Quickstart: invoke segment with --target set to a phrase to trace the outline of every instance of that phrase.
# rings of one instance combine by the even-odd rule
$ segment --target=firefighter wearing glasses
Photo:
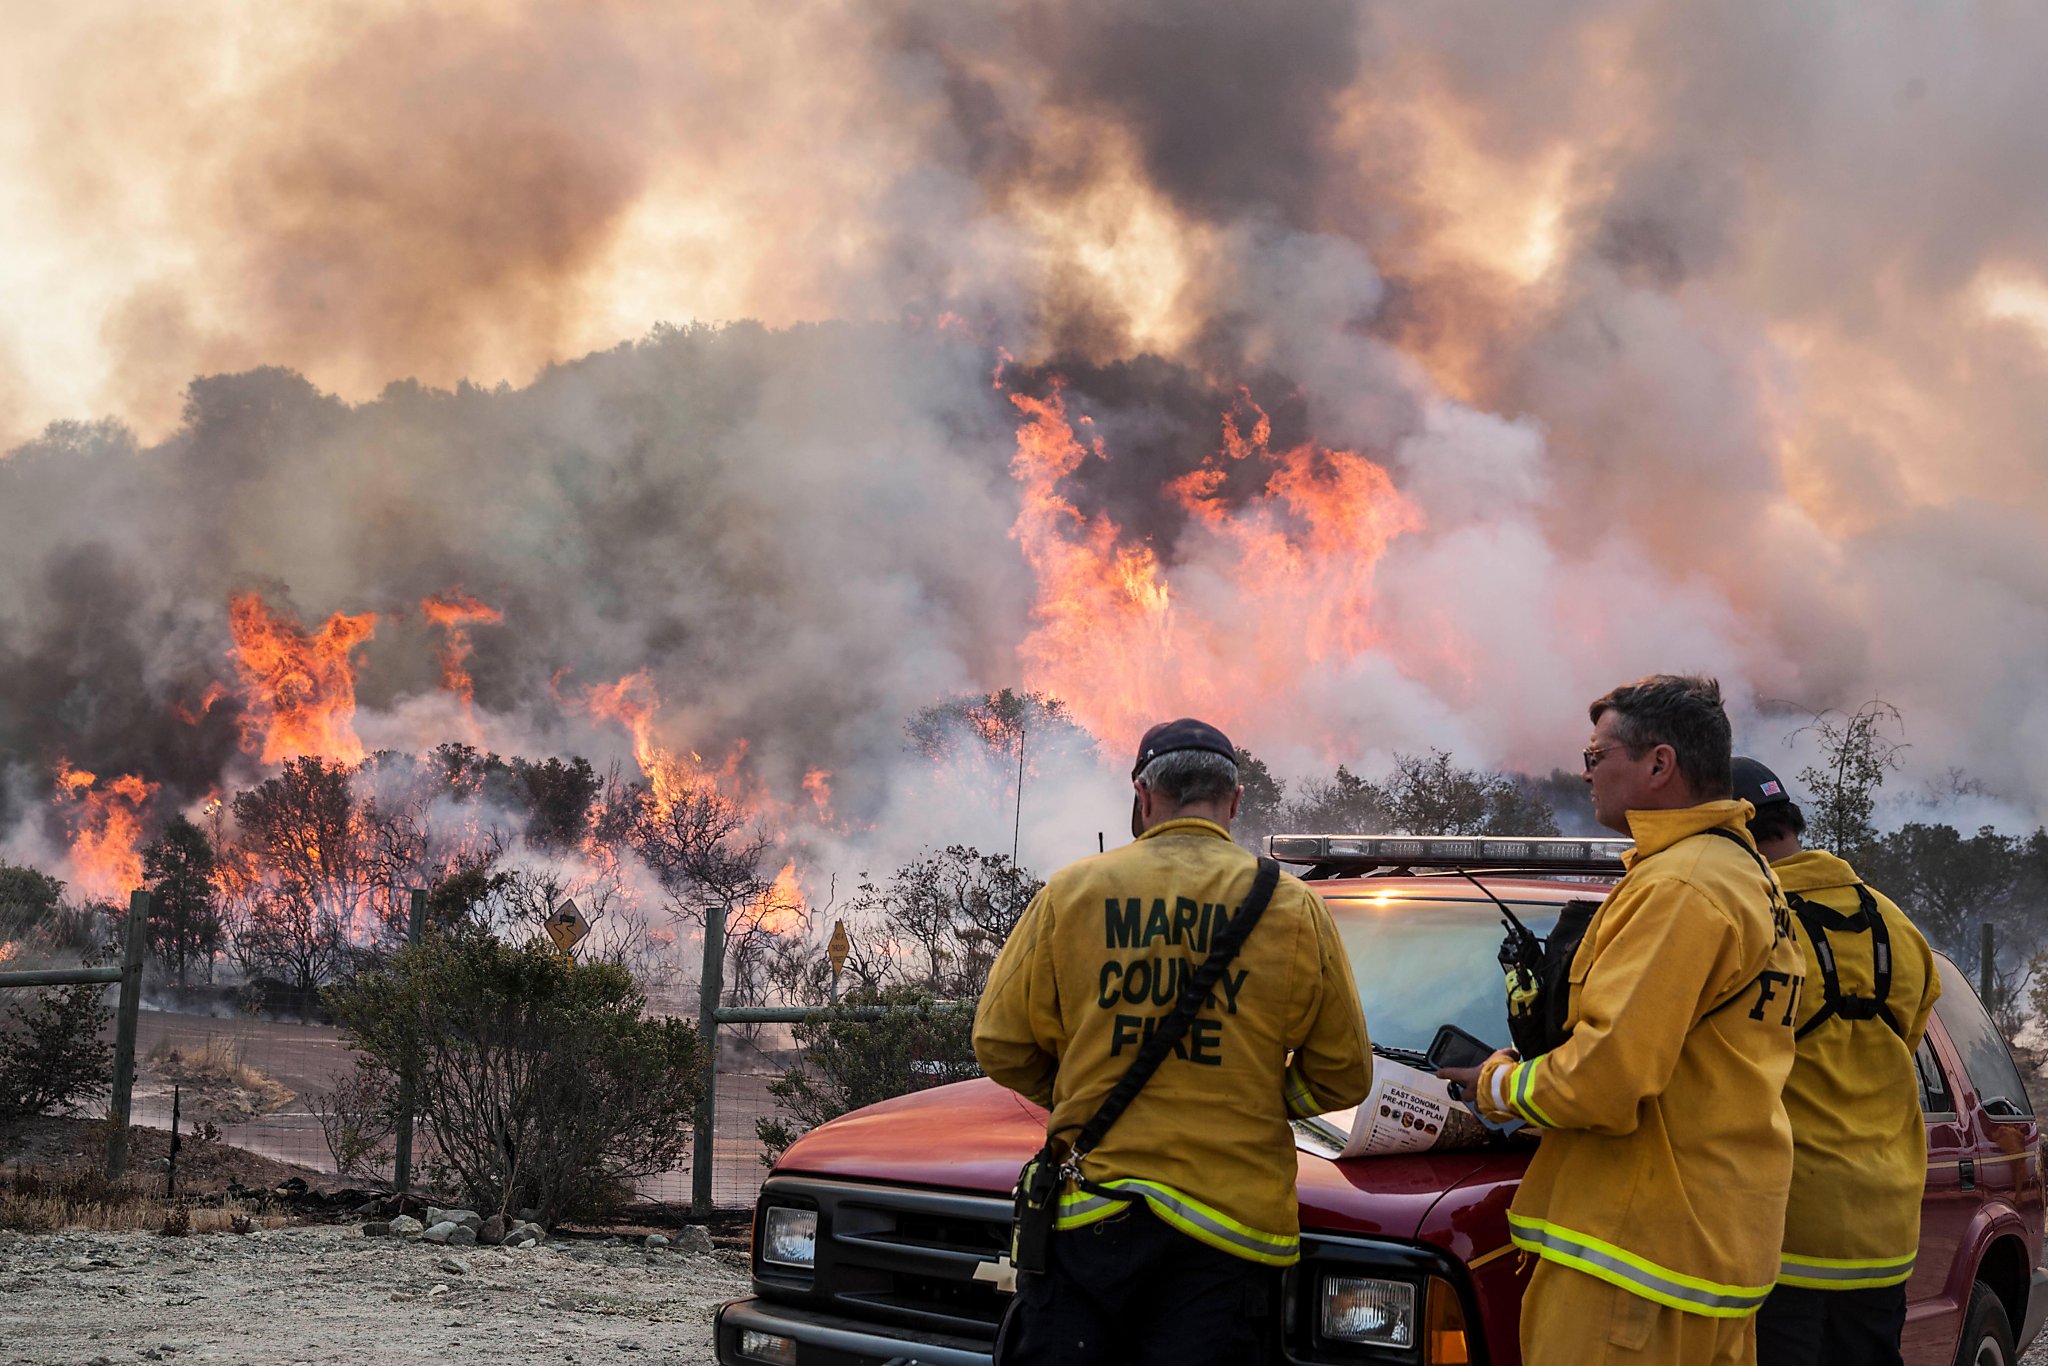
[[[1520,1345],[1526,1366],[1585,1366],[1613,1362],[1740,1366],[1755,1361],[1754,1317],[1775,1280],[1794,1150],[1780,1093],[1794,1061],[1793,1018],[1803,967],[1789,912],[1745,827],[1751,808],[1731,796],[1729,723],[1713,680],[1660,674],[1617,689],[1592,704],[1594,737],[1585,757],[1597,820],[1635,840],[1626,871],[1589,924],[1570,971],[1569,1038],[1529,1061],[1499,1052],[1475,1072],[1440,1072],[1467,1087],[1489,1119],[1527,1121],[1542,1137],[1508,1216],[1513,1242],[1538,1258],[1523,1300]]]
[[[1806,980],[1796,1025],[1797,1059],[1783,1095],[1796,1149],[1778,1284],[1758,1317],[1759,1366],[1898,1366],[1906,1305],[1905,1289],[1917,1252],[1925,1172],[1925,1131],[1913,1058],[1941,986],[1925,939],[1893,902],[1865,886],[1847,862],[1825,851],[1801,848],[1805,816],[1773,772],[1754,759],[1736,758],[1734,792],[1756,808],[1748,828],[1775,871],[1800,922]]]

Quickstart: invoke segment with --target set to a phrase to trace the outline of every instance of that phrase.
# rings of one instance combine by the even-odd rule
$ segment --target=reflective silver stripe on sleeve
[[[1505,1080],[1513,1069],[1512,1065],[1505,1065],[1495,1069],[1492,1075],[1490,1086],[1492,1107],[1497,1111],[1513,1112],[1506,1099],[1505,1090]]]

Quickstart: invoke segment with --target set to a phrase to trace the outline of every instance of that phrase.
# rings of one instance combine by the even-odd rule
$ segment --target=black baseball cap
[[[1184,751],[1202,751],[1218,754],[1235,762],[1236,751],[1230,740],[1217,728],[1194,718],[1183,718],[1157,724],[1148,729],[1141,740],[1132,774],[1133,780],[1153,760],[1165,754]]]
[[[1733,795],[1736,799],[1748,800],[1759,812],[1770,805],[1791,804],[1792,799],[1784,785],[1770,769],[1756,759],[1736,755],[1731,764]]]

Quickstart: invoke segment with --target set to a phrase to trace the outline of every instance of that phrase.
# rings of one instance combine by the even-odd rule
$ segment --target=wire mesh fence
[[[218,1135],[218,1141],[321,1174],[335,1174],[335,1164],[320,1123],[319,1104],[354,1067],[346,1036],[334,1026],[243,1015],[224,1017],[145,1008],[138,1017],[132,1123],[169,1130],[175,1090],[184,1133]]]
[[[176,1101],[180,1130],[188,1139],[229,1145],[320,1179],[389,1183],[395,1174],[388,1147],[342,1173],[322,1122],[336,1091],[354,1075],[356,1057],[346,1031],[332,1024],[247,1013],[225,992],[148,1000],[138,1015],[131,1123],[142,1128],[170,1131]],[[750,1208],[767,1174],[757,1123],[780,1114],[768,1085],[796,1061],[785,1029],[721,1029],[715,1132],[710,1143],[713,1201],[718,1209]],[[688,1205],[693,1191],[694,1150],[684,1165],[638,1182],[639,1197],[664,1204]],[[414,1169],[424,1181],[434,1168],[431,1136],[423,1130],[415,1138]],[[80,1112],[94,1117],[105,1112],[105,1095],[85,1099]]]

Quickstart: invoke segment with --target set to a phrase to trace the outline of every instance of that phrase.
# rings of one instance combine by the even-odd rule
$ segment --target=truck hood
[[[778,1174],[801,1174],[1008,1196],[1021,1166],[1043,1143],[1046,1111],[984,1078],[905,1095],[850,1113],[810,1132],[791,1146],[774,1168]],[[1442,1152],[1335,1161],[1310,1145],[1298,1147],[1300,1211],[1304,1228],[1417,1240],[1427,1214],[1445,1194],[1475,1174],[1488,1158],[1483,1152]]]

